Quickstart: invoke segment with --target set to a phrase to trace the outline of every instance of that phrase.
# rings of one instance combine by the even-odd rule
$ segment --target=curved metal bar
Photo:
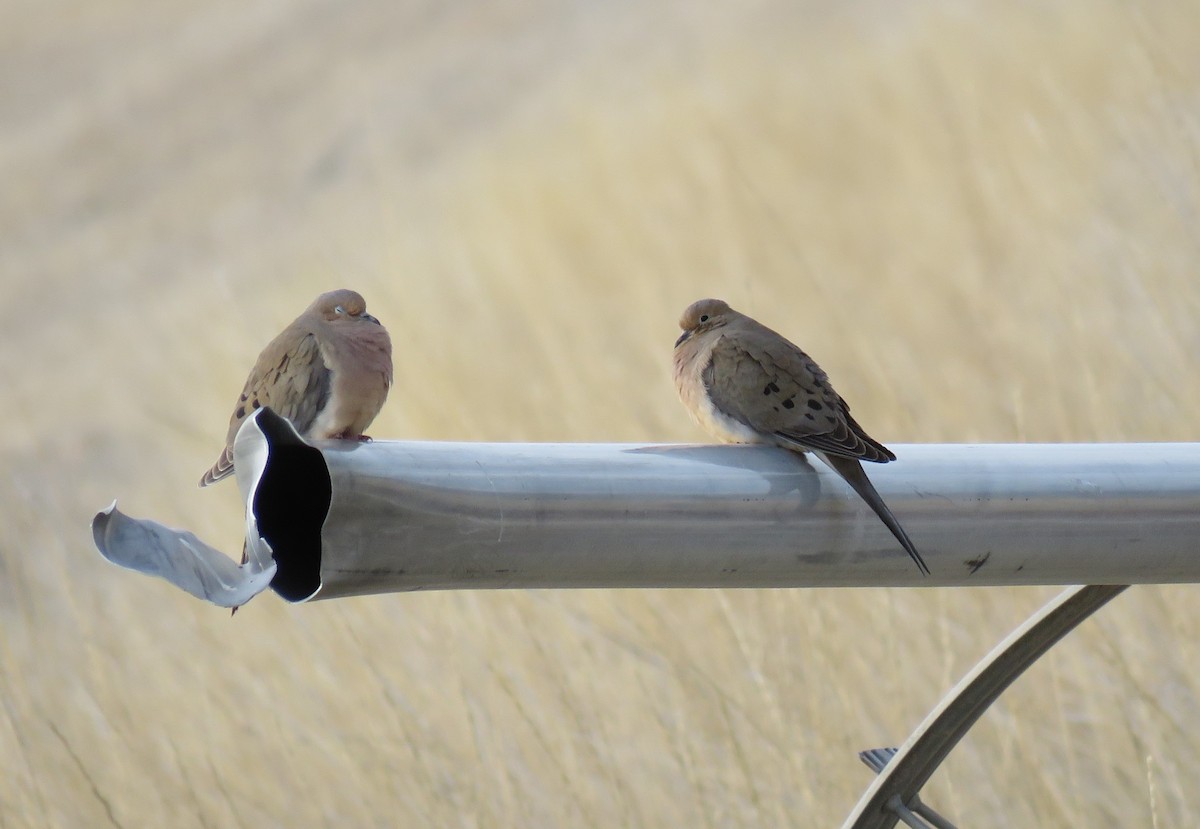
[[[843,825],[843,829],[892,829],[901,818],[894,804],[899,803],[917,811],[918,793],[948,754],[999,695],[1052,646],[1079,624],[1124,590],[1128,585],[1087,585],[1066,590],[1010,634],[949,692],[886,764]]]

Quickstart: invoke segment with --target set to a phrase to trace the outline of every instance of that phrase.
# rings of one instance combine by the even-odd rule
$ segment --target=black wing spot
[[[256,398],[252,403],[252,410],[256,410],[262,407],[261,402]]]
[[[819,411],[823,408],[823,404],[819,400],[815,399],[809,399],[807,404],[809,408],[815,411]]]
[[[831,424],[835,424],[836,423],[836,419],[834,416],[830,415],[826,415],[825,417],[826,421],[830,423]]]
[[[783,407],[790,410],[794,408],[796,403],[790,398],[782,402]]]
[[[774,382],[770,382],[764,387],[763,392],[764,396],[770,395],[772,393],[778,393],[780,390],[778,386]]]
[[[245,415],[245,406],[239,406],[235,413],[235,417],[239,419],[243,418]]]
[[[810,420],[811,421],[815,419],[814,415],[810,412],[806,412],[804,415],[806,419]]]

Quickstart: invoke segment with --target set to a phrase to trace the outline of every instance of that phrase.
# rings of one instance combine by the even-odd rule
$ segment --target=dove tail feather
[[[847,406],[843,413],[848,427],[852,433],[860,439],[863,445],[860,457],[864,460],[876,463],[885,463],[896,460],[896,456],[891,450],[868,435],[865,431],[850,414]]]
[[[893,534],[924,575],[930,575],[930,570],[898,521],[887,506],[867,476],[857,459],[830,455],[823,452],[815,452],[821,459],[851,486],[854,490],[872,509]]]
[[[199,487],[205,487],[225,478],[234,472],[232,454],[230,447],[226,447],[212,468],[203,475],[199,483]]]

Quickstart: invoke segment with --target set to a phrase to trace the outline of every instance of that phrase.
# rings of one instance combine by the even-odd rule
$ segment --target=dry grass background
[[[372,431],[383,439],[702,441],[675,400],[667,371],[678,311],[697,296],[720,295],[804,344],[829,370],[870,431],[887,442],[1193,440],[1200,409],[1200,11],[1186,4],[880,2],[577,4],[216,0],[202,4],[15,0],[0,33],[0,378],[6,427],[0,438],[0,829],[51,826],[837,826],[870,780],[854,751],[901,740],[949,685],[1055,590],[618,591],[404,595],[292,606],[265,595],[233,618],[160,583],[111,568],[92,549],[87,522],[110,499],[236,550],[236,488],[197,491],[194,482],[217,454],[230,404],[260,346],[325,288],[360,289],[395,338],[398,387]],[[931,782],[926,799],[968,827],[1200,824],[1200,630],[1193,587],[1134,588],[1057,648],[1006,695]]]

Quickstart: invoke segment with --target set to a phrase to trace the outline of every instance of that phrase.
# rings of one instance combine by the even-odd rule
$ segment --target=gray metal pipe
[[[894,445],[899,461],[866,470],[925,558],[933,574],[923,578],[886,528],[843,482],[822,465],[777,448],[746,446],[397,442],[305,444],[287,422],[265,409],[243,427],[234,454],[248,508],[278,566],[270,586],[291,601],[420,589],[514,588],[914,586],[1194,582],[1200,580],[1200,444],[999,445]],[[121,563],[120,545],[106,540],[126,518],[111,510],[97,516],[96,543],[108,557]],[[199,554],[194,543],[170,556]]]

